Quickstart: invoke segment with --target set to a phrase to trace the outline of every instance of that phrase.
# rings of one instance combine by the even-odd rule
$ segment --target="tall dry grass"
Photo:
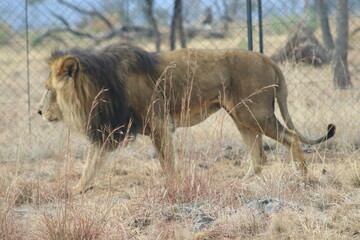
[[[240,136],[231,120],[224,111],[220,111],[195,127],[177,130],[174,135],[180,175],[175,178],[168,178],[162,174],[149,138],[139,136],[135,142],[112,153],[99,175],[94,189],[81,196],[72,196],[68,189],[75,184],[81,172],[82,160],[87,144],[84,138],[72,133],[63,125],[47,126],[35,114],[36,105],[32,106],[33,132],[29,137],[21,112],[25,110],[20,102],[6,109],[0,124],[0,239],[299,239],[360,239],[360,194],[359,134],[358,121],[360,111],[358,101],[358,83],[354,82],[355,88],[343,91],[332,90],[330,67],[315,68],[286,64],[282,66],[288,84],[290,112],[297,127],[308,136],[315,137],[324,134],[326,124],[331,122],[337,125],[337,133],[333,140],[306,150],[305,156],[309,164],[310,180],[306,185],[289,164],[290,155],[281,146],[270,140],[265,140],[276,149],[267,151],[268,161],[262,173],[258,176],[246,181],[240,179],[249,166],[248,157]],[[265,214],[247,206],[251,201],[268,197],[280,199],[286,203],[280,211]],[[35,70],[43,77],[31,83],[37,87],[46,77],[46,68],[38,65]]]

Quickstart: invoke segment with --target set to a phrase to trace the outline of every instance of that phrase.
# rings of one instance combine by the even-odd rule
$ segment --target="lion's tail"
[[[327,129],[327,134],[324,136],[315,140],[311,139],[309,139],[301,134],[295,127],[289,114],[287,103],[287,88],[284,76],[282,72],[279,67],[275,64],[274,63],[274,68],[276,72],[277,78],[276,98],[280,109],[281,114],[288,128],[296,132],[301,142],[305,143],[306,144],[313,145],[318,144],[325,141],[334,136],[336,129],[335,125],[331,124],[328,124]]]

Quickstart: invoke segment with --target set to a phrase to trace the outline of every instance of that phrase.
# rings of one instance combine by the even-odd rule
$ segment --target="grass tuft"
[[[93,240],[102,239],[106,239],[108,232],[109,234],[107,226],[109,222],[109,218],[108,211],[105,212],[89,210],[85,208],[78,208],[71,206],[67,206],[54,212],[44,213],[41,219],[41,225],[38,226],[37,232],[37,236],[39,239],[66,240],[82,240],[89,239]]]
[[[0,239],[5,240],[18,240],[25,239],[26,234],[25,233],[23,224],[21,223],[19,218],[13,210],[9,206],[5,206],[0,208]]]

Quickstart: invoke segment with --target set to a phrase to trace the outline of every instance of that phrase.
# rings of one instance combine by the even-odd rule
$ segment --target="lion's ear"
[[[63,58],[62,58],[59,63],[58,75],[64,77],[75,79],[75,77],[79,69],[79,63],[77,59],[75,57],[71,56],[67,56]]]

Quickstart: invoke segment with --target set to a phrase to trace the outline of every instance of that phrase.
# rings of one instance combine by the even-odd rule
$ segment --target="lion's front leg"
[[[174,173],[175,167],[175,162],[176,156],[173,143],[173,139],[172,135],[173,129],[173,125],[169,123],[161,121],[157,121],[155,125],[156,126],[153,130],[152,139],[154,145],[158,153],[161,166],[163,170],[166,174],[170,174]]]
[[[94,183],[95,177],[97,173],[100,169],[103,164],[105,158],[103,153],[103,149],[98,145],[97,144],[93,144],[89,147],[88,151],[85,164],[83,168],[83,171],[80,179],[76,185],[73,189],[73,194],[78,194],[83,193],[91,188],[93,183]]]

